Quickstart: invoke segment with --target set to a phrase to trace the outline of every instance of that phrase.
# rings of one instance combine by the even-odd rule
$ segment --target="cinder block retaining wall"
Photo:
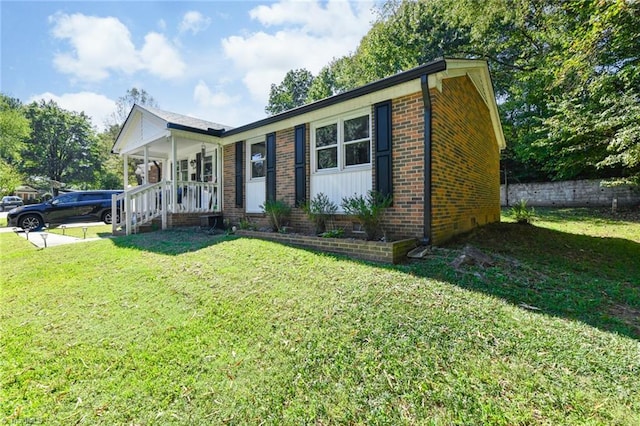
[[[358,240],[354,239],[327,238],[299,235],[301,234],[285,234],[262,232],[243,230],[238,230],[236,234],[242,236],[258,238],[273,241],[280,242],[289,245],[313,249],[320,251],[346,255],[357,259],[387,263],[398,263],[404,260],[408,252],[417,246],[417,240],[413,239],[408,239],[392,242],[385,242]]]
[[[618,206],[630,206],[640,204],[640,189],[626,185],[613,187],[602,186],[601,180],[579,180],[575,181],[570,181],[543,183],[508,184],[508,204],[511,205],[524,198],[529,206],[550,206],[571,207],[610,206],[615,198]],[[506,207],[505,185],[501,185],[501,205]]]

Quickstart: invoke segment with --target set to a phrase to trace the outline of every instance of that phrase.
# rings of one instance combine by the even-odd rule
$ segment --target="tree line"
[[[266,113],[274,114],[364,85],[441,57],[458,58],[486,58],[491,72],[507,145],[502,155],[501,166],[510,181],[521,182],[589,178],[623,178],[640,184],[640,3],[632,0],[434,0],[409,1],[390,0],[377,8],[377,18],[353,54],[334,59],[315,76],[306,69],[290,70],[280,84],[272,84]]]
[[[19,185],[27,184],[37,188],[50,188],[55,192],[61,186],[76,189],[115,189],[123,187],[124,174],[122,160],[111,153],[114,142],[133,104],[156,106],[156,101],[143,89],[132,88],[117,100],[115,110],[108,119],[102,132],[97,132],[86,114],[64,110],[56,102],[43,100],[27,104],[0,93],[0,195],[12,194]],[[133,177],[136,164],[132,161],[129,165],[130,171],[129,176]]]

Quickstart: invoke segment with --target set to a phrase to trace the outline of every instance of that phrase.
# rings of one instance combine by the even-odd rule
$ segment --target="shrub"
[[[318,193],[315,197],[301,206],[303,210],[308,217],[315,225],[315,230],[317,234],[324,233],[327,229],[327,225],[333,218],[337,212],[338,206],[323,193]]]
[[[344,235],[344,230],[340,228],[336,228],[338,229],[334,229],[326,231],[318,235],[321,237],[326,238],[342,238]]]
[[[253,224],[247,217],[243,217],[245,218],[240,219],[238,226],[240,230],[255,230],[256,228],[255,224]]]
[[[516,221],[517,223],[524,224],[530,224],[535,218],[535,211],[533,207],[527,209],[527,200],[522,199],[513,205],[510,211],[511,215]]]
[[[291,207],[282,200],[267,200],[264,204],[260,206],[266,214],[272,228],[275,232],[280,232],[282,228],[286,225],[288,220],[291,213]]]
[[[362,226],[368,240],[375,240],[380,230],[380,222],[383,211],[391,205],[392,201],[391,195],[384,196],[376,191],[369,191],[366,197],[358,195],[343,198],[342,206],[346,214],[354,216]]]

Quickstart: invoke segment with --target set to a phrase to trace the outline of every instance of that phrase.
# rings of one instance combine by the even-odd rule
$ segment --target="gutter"
[[[431,201],[432,187],[432,107],[428,81],[429,74],[423,74],[421,77],[421,85],[424,110],[424,198],[423,217],[424,221],[423,226],[423,237],[421,241],[421,245],[428,246],[433,242],[431,238],[432,234],[432,205]]]
[[[217,129],[209,128],[206,130],[192,127],[170,122],[167,123],[167,128],[170,129],[180,130],[198,134],[214,136],[220,137],[224,134],[224,129]]]

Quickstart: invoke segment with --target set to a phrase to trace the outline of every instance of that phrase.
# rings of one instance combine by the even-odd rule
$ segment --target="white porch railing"
[[[167,213],[211,213],[220,211],[220,198],[217,184],[206,182],[177,182],[177,192],[172,191],[172,181],[164,181],[158,183],[139,186],[112,197],[112,232],[116,233],[119,229],[125,231],[127,235],[137,232],[140,226],[150,222],[157,217],[162,217],[162,229],[167,229]]]
[[[220,201],[218,187],[217,183],[203,182],[187,182],[177,181],[177,190],[175,204],[173,203],[174,199],[172,197],[169,206],[173,213],[202,213],[219,212]],[[171,195],[171,182],[167,181],[167,186],[169,190],[167,193]]]

